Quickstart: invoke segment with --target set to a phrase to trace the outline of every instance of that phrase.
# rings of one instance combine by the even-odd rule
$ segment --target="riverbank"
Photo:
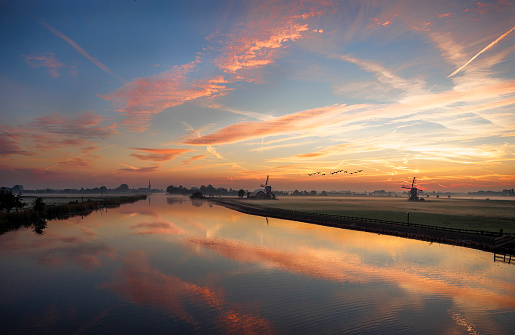
[[[247,214],[297,221],[320,225],[396,236],[426,241],[460,246],[498,253],[515,255],[515,235],[492,231],[453,228],[404,222],[398,222],[385,220],[364,218],[284,209],[265,206],[252,201],[225,198],[212,200],[215,204]]]
[[[72,216],[76,216],[80,215],[84,216],[88,215],[94,211],[100,210],[106,208],[115,208],[128,203],[133,203],[147,198],[147,195],[134,195],[132,196],[124,196],[108,198],[103,198],[95,200],[79,201],[80,200],[71,201],[65,204],[60,204],[50,205],[43,203],[39,205],[17,211],[4,212],[0,213],[0,236],[4,233],[22,228],[31,228],[37,233],[41,234],[47,225],[46,220],[65,219]]]

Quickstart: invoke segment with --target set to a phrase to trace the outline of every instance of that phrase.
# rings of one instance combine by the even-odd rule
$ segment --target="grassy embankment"
[[[515,201],[505,200],[447,199],[430,199],[424,202],[409,202],[405,198],[385,197],[282,197],[278,200],[267,200],[259,201],[258,204],[277,208],[309,212],[349,216],[361,218],[378,219],[402,222],[407,222],[408,214],[410,223],[424,224],[454,228],[482,230],[497,232],[502,228],[504,233],[515,233]]]
[[[77,215],[88,215],[92,212],[104,208],[114,208],[127,203],[133,203],[137,201],[146,199],[147,195],[136,195],[134,196],[124,196],[109,198],[105,198],[80,202],[77,200],[64,203],[44,206],[44,209],[34,210],[31,206],[19,211],[4,212],[0,213],[0,235],[4,233],[22,228],[31,228],[37,233],[42,233],[46,226],[46,220],[63,219]]]

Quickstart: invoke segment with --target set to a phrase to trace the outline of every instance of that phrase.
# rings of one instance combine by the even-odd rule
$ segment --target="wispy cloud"
[[[203,158],[209,157],[206,155],[196,155],[198,156],[194,156],[183,161],[183,165],[187,165],[195,161],[205,159]]]
[[[118,173],[152,173],[158,171],[160,167],[160,165],[154,165],[146,167],[143,167],[139,168],[128,165],[122,163],[121,165],[127,166],[129,168],[124,168],[118,169]]]
[[[177,157],[185,153],[192,151],[191,149],[172,149],[150,148],[131,148],[129,149],[138,151],[145,152],[146,154],[137,153],[133,153],[129,156],[135,157],[141,160],[147,160],[159,162],[167,161],[172,160]]]
[[[36,54],[22,55],[26,63],[31,67],[35,68],[39,67],[43,67],[47,68],[48,73],[54,78],[61,76],[60,70],[64,68],[70,68],[70,75],[76,75],[76,66],[68,66],[57,60],[56,56],[50,52],[45,54],[39,53],[41,54]]]
[[[125,82],[125,80],[120,77],[116,74],[108,67],[102,63],[97,59],[89,54],[81,47],[74,41],[50,25],[43,21],[39,20],[40,23],[58,37],[69,43],[72,47],[89,60],[94,64],[106,72],[114,76],[120,80],[120,81]]]
[[[0,156],[17,155],[31,155],[31,153],[22,149],[17,140],[17,136],[6,131],[0,129]]]
[[[81,113],[74,117],[69,117],[56,113],[51,114],[37,119],[31,122],[30,126],[36,130],[48,133],[64,135],[74,138],[92,140],[104,139],[118,132],[114,127],[106,126],[102,126],[102,123],[107,120],[102,116],[93,113],[88,111]]]
[[[218,50],[220,54],[214,63],[225,72],[234,73],[238,71],[259,68],[274,62],[289,43],[303,38],[310,29],[306,20],[322,15],[325,8],[330,6],[330,2],[314,1],[310,3],[293,3],[265,2],[254,8],[248,20],[229,33],[219,37],[224,45]]]
[[[342,55],[338,56],[335,56],[345,61],[355,64],[359,66],[366,71],[374,74],[380,83],[389,85],[392,87],[412,94],[417,93],[421,93],[424,89],[425,84],[424,81],[416,79],[417,80],[408,80],[401,77],[390,70],[377,63],[370,61],[363,60],[349,55]]]
[[[311,129],[326,125],[330,122],[330,119],[345,110],[351,110],[355,108],[348,108],[343,105],[308,110],[274,118],[268,121],[263,121],[243,122],[227,126],[214,133],[208,135],[187,139],[182,143],[193,145],[211,145],[227,143],[234,143],[268,136],[289,134],[290,133],[301,133]]]
[[[148,129],[154,116],[167,108],[178,106],[187,101],[193,100],[204,97],[211,97],[224,95],[232,89],[227,88],[225,79],[221,76],[204,79],[194,79],[188,78],[187,74],[195,69],[197,62],[193,62],[180,66],[176,66],[170,70],[151,77],[142,78],[138,78],[127,84],[123,87],[104,97],[112,101],[117,104],[117,112],[125,118],[119,123],[126,127],[127,131],[142,132]]]

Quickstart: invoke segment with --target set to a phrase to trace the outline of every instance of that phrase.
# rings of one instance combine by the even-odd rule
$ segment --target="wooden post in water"
[[[409,225],[410,221],[409,212],[407,212],[407,222]]]

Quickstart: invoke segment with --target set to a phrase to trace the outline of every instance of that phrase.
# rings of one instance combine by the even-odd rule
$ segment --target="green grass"
[[[257,204],[284,209],[367,218],[406,222],[408,214],[410,223],[424,224],[456,228],[494,231],[498,232],[501,228],[506,233],[515,233],[515,200],[487,200],[465,199],[430,199],[424,202],[409,202],[405,198],[387,197],[283,197],[276,201],[259,201]]]

